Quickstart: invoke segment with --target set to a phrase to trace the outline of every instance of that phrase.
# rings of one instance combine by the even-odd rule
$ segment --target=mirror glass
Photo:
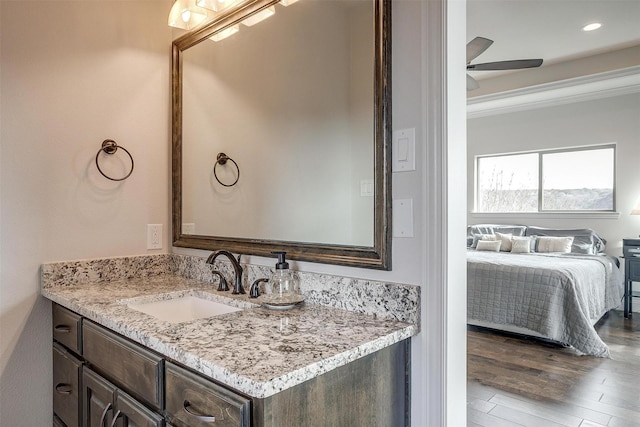
[[[203,29],[174,41],[174,245],[207,249],[226,249],[244,253],[267,254],[271,247],[288,251],[290,258],[388,269],[389,173],[387,165],[389,122],[388,54],[389,42],[383,23],[388,19],[383,6],[389,2],[366,0],[301,0],[286,7],[272,1],[248,1],[245,8],[230,12]],[[265,9],[276,13],[268,19],[248,26],[245,19]],[[237,26],[239,30],[229,37],[215,41],[222,32]],[[217,162],[217,157],[227,155],[230,160]]]

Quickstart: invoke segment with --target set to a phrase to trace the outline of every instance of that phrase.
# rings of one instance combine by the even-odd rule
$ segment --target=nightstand
[[[640,298],[640,291],[633,291],[632,282],[640,282],[640,239],[623,239],[623,255],[625,267],[624,300],[624,318],[632,318],[632,302],[633,298]]]

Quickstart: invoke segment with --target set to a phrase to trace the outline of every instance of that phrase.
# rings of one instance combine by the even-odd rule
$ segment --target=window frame
[[[473,213],[486,215],[497,214],[514,214],[518,215],[525,214],[586,214],[615,213],[617,202],[617,147],[615,143],[548,149],[522,151],[505,153],[476,155],[474,163],[474,209]],[[543,154],[566,153],[572,152],[611,149],[613,149],[613,168],[612,209],[600,209],[586,210],[580,209],[566,210],[542,209],[543,203]],[[480,189],[480,175],[479,160],[485,158],[493,158],[520,155],[537,153],[538,161],[537,205],[537,211],[515,211],[511,212],[501,211],[495,212],[478,210]]]

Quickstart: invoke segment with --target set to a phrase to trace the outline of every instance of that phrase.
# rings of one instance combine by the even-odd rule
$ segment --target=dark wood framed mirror
[[[174,246],[209,250],[224,249],[237,253],[272,257],[271,251],[285,250],[289,259],[358,267],[391,270],[391,0],[301,0],[286,7],[274,0],[245,0],[231,6],[213,18],[211,22],[175,40],[172,47],[172,233]],[[242,23],[266,9],[276,10],[275,17],[250,26]],[[237,173],[230,162],[214,171],[217,154],[226,153],[237,165]],[[224,40],[215,36],[232,28],[241,30]],[[213,175],[225,182],[236,183],[230,186],[220,185]]]

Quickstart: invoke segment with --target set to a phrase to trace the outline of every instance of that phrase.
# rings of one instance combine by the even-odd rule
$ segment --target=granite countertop
[[[163,274],[155,276],[42,288],[43,296],[79,314],[192,369],[248,395],[258,398],[265,398],[414,335],[418,332],[415,325],[313,304],[306,302],[291,310],[272,310],[261,307],[245,295],[233,295],[229,292],[217,292],[213,284],[172,274]],[[126,306],[130,299],[141,302],[172,298],[184,295],[196,295],[245,309],[219,316],[174,324],[160,320]]]

